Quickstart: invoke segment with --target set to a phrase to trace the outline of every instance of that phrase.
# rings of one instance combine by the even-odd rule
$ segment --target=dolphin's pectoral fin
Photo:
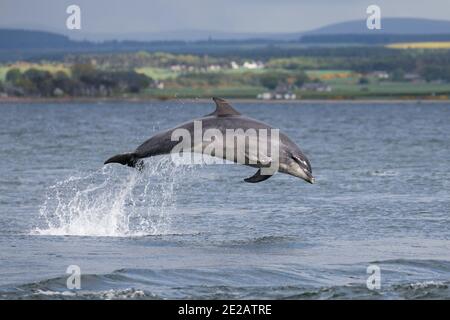
[[[254,183],[262,182],[263,181],[268,179],[273,175],[264,175],[261,173],[261,169],[259,169],[254,175],[248,178],[244,179],[245,182]]]

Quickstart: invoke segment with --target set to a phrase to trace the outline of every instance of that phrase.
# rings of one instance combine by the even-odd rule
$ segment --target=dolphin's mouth
[[[311,184],[314,184],[315,183],[315,179],[310,172],[309,172],[305,170],[304,171],[304,172],[306,176],[307,177],[303,178],[305,181]]]
[[[311,171],[311,167],[308,160],[303,156],[292,156],[292,158],[299,166],[303,174],[299,176],[307,182],[311,184],[315,184],[315,179],[312,175]]]

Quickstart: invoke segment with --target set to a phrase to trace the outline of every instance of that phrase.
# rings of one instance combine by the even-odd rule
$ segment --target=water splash
[[[173,164],[170,158],[163,157],[158,159],[150,159],[142,172],[125,167],[106,166],[87,175],[72,176],[51,186],[48,190],[46,200],[40,209],[41,225],[33,232],[42,235],[110,236],[132,236],[157,235],[170,233],[170,212],[175,206],[175,190],[180,178],[186,170],[187,166]]]

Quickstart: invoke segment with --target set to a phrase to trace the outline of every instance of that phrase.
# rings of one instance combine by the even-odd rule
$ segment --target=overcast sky
[[[83,32],[115,34],[168,31],[179,30],[204,30],[234,32],[293,32],[310,30],[331,23],[366,18],[366,7],[372,3],[381,6],[383,17],[415,17],[450,20],[450,0],[374,0],[370,1],[360,0],[158,0],[4,0],[0,0],[0,26],[30,28],[58,31],[65,31],[66,9],[68,5],[75,4],[81,6]]]

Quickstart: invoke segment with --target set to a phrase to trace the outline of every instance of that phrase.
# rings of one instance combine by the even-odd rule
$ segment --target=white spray
[[[170,233],[170,212],[175,206],[175,189],[187,166],[174,165],[170,159],[165,157],[157,159],[150,159],[142,172],[125,167],[111,166],[106,166],[88,175],[74,176],[59,182],[49,188],[45,202],[40,209],[41,224],[34,233],[45,235],[107,236],[136,236],[165,234]]]

